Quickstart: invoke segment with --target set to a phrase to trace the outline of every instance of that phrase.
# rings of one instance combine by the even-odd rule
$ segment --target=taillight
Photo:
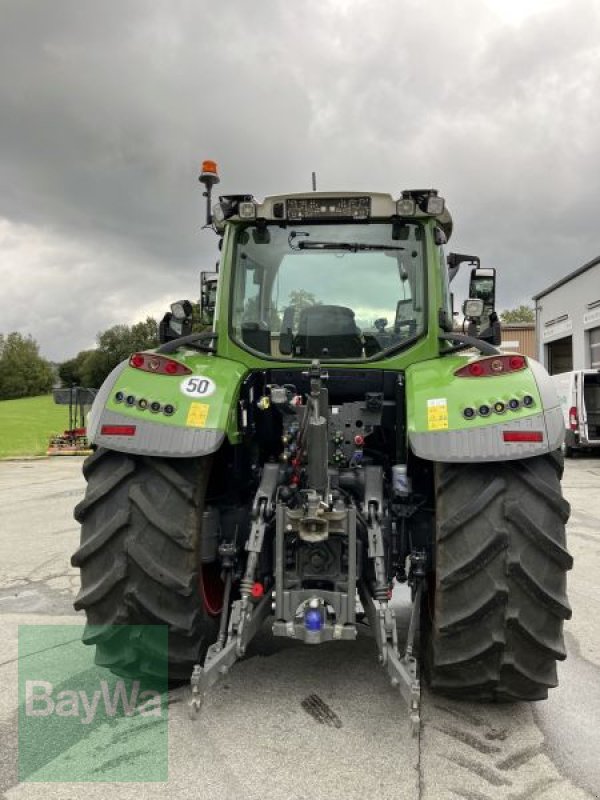
[[[174,360],[150,353],[134,353],[130,358],[129,363],[131,367],[156,374],[177,375],[191,374],[192,370],[186,366]]]
[[[576,406],[569,409],[569,424],[571,431],[576,431],[578,427],[578,415]]]
[[[521,355],[500,355],[475,360],[455,371],[455,375],[459,377],[482,377],[495,376],[522,370],[527,367],[527,362],[525,357]]]

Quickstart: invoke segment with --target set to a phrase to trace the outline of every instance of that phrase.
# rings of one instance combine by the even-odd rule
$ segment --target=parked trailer
[[[51,456],[58,455],[89,455],[91,451],[87,436],[85,421],[86,414],[93,403],[96,393],[96,389],[73,386],[71,387],[53,388],[53,397],[56,405],[69,405],[69,427],[60,434],[56,434],[51,437],[47,451],[47,455]]]

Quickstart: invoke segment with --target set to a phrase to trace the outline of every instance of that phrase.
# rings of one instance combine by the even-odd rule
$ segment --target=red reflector
[[[131,358],[130,362],[132,366],[136,368],[140,368],[144,366],[144,356],[136,352]]]
[[[256,582],[252,585],[251,592],[251,596],[257,599],[261,598],[264,594],[264,588],[262,584],[258,582]]]
[[[504,442],[543,442],[543,433],[540,431],[503,431],[503,438]]]
[[[101,435],[114,436],[134,436],[136,431],[136,425],[103,425],[100,430]]]

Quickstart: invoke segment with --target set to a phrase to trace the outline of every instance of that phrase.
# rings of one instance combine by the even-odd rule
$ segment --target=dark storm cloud
[[[91,344],[98,329],[160,310],[171,297],[197,296],[197,270],[215,261],[215,238],[200,232],[203,210],[196,169],[202,157],[215,157],[221,165],[223,191],[250,191],[258,195],[309,188],[311,169],[317,169],[320,188],[397,191],[408,186],[435,185],[442,190],[456,219],[453,248],[477,253],[501,271],[500,305],[514,305],[599,252],[595,220],[600,162],[597,136],[600,101],[597,95],[600,30],[597,2],[536,3],[539,10],[512,25],[494,11],[494,0],[425,5],[417,2],[257,2],[88,2],[5,0],[1,7],[0,44],[0,261],[4,290],[0,307],[0,330],[30,330],[48,355],[61,358]]]

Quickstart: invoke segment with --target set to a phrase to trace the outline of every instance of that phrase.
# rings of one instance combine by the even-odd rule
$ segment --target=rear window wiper
[[[292,249],[303,250],[341,250],[353,252],[364,251],[379,251],[406,250],[402,246],[378,244],[372,244],[359,242],[355,243],[349,242],[324,242],[300,240],[295,245],[291,245]]]

